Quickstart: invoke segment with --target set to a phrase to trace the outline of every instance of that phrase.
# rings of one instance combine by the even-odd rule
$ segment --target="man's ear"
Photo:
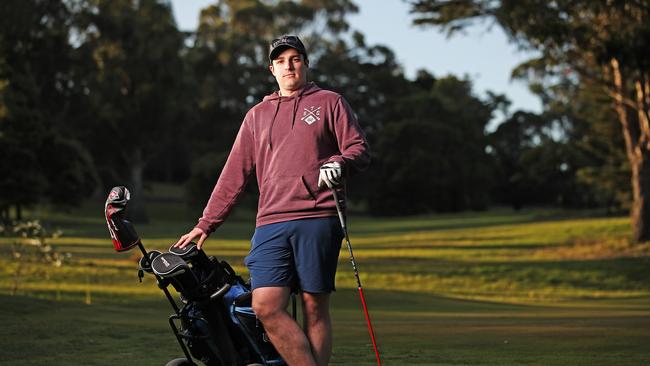
[[[274,75],[274,69],[273,64],[270,64],[269,67],[269,71],[272,72],[270,73]]]

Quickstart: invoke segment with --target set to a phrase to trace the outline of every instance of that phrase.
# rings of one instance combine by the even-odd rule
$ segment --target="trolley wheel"
[[[165,366],[191,366],[195,365],[195,364],[185,358],[178,358],[168,362]]]

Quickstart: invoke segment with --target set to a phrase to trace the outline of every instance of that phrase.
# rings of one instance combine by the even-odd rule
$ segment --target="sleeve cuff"
[[[212,233],[213,230],[210,229],[210,226],[208,222],[203,220],[200,220],[196,226],[194,227],[199,229],[208,235]]]

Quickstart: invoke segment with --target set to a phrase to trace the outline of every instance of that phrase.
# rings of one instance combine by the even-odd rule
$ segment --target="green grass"
[[[490,212],[396,218],[351,217],[348,226],[385,365],[641,365],[650,363],[650,245],[631,245],[628,217],[600,217],[592,212],[541,209],[518,212],[497,209]],[[99,199],[71,212],[53,214],[46,209],[36,212],[49,226],[64,229],[64,236],[53,241],[59,251],[71,253],[70,263],[58,269],[25,262],[17,296],[10,296],[17,263],[10,258],[11,238],[0,238],[0,317],[3,327],[0,361],[9,365],[104,365],[129,360],[127,364],[160,365],[181,353],[165,321],[171,310],[150,277],[139,283],[135,271],[136,252],[114,253],[102,216],[103,203]],[[335,344],[332,365],[374,365],[374,359],[345,247],[341,253],[337,282],[339,290],[333,297]],[[136,226],[148,249],[166,249],[195,222],[176,194],[173,199],[163,194],[149,198],[151,224]],[[247,275],[242,264],[255,223],[249,211],[241,210],[209,239],[207,252],[227,260],[242,274]]]
[[[646,302],[595,304],[588,307],[573,308],[515,305],[456,300],[412,293],[369,291],[367,295],[385,365],[644,365],[650,361],[649,341],[650,313]],[[150,298],[120,302],[104,302],[88,305],[79,302],[43,300],[17,296],[0,296],[2,304],[0,315],[3,320],[3,344],[0,354],[7,365],[105,365],[127,361],[133,365],[162,365],[168,360],[181,354],[165,320],[171,311],[159,294]],[[341,290],[333,297],[335,344],[331,365],[374,365],[373,355],[355,290]]]

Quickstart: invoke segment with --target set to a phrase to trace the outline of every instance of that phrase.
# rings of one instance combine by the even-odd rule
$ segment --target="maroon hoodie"
[[[335,161],[341,163],[345,176],[367,168],[369,161],[368,146],[364,135],[350,107],[340,94],[321,89],[313,83],[308,83],[292,97],[279,96],[277,92],[267,96],[247,113],[241,126],[227,161],[200,219],[196,227],[210,234],[224,221],[243,191],[250,176],[255,172],[260,193],[257,213],[256,226],[304,218],[336,216],[335,202],[329,188],[318,188],[319,168],[326,163]]]

